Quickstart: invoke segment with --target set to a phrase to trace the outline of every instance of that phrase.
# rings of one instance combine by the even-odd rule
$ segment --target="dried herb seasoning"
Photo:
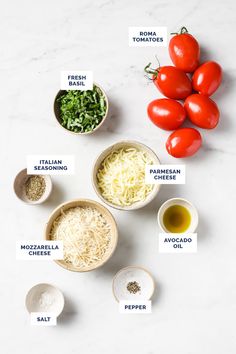
[[[32,201],[37,201],[41,198],[45,191],[46,187],[46,185],[44,177],[39,175],[34,175],[36,176],[30,176],[27,180],[25,184],[25,192],[28,199]]]

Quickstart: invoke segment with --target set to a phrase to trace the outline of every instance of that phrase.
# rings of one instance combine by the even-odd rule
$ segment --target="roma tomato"
[[[194,94],[190,96],[185,100],[184,107],[191,122],[201,128],[208,129],[212,129],[216,127],[219,121],[220,112],[215,102],[212,100],[207,96],[200,94]]]
[[[150,119],[155,125],[162,129],[167,130],[174,130],[180,127],[180,126],[184,121],[186,117],[186,113],[184,108],[180,103],[176,101],[171,99],[164,98],[162,99],[157,99],[150,102],[147,108],[147,112]]]
[[[169,45],[169,54],[172,61],[175,66],[185,72],[190,73],[194,71],[198,67],[199,63],[200,51],[199,45],[196,39],[190,34],[188,32],[186,28],[182,26],[180,33],[175,33],[175,36],[170,40]]]
[[[196,129],[192,128],[181,128],[172,133],[167,140],[166,145],[167,152],[174,157],[178,158],[182,158],[191,156],[195,154],[199,149],[200,148],[202,143],[202,139],[200,134]]]
[[[205,95],[210,96],[217,90],[221,83],[222,79],[222,71],[221,66],[217,63],[213,61],[208,61],[203,64],[197,68],[197,69],[194,73],[192,78],[192,82],[194,90],[199,92],[200,93]]]
[[[153,74],[152,78],[156,86],[162,94],[169,98],[179,100],[184,99],[192,93],[192,85],[190,80],[186,74],[181,70],[173,66],[165,66],[155,69],[150,68],[151,62],[145,67],[145,71],[149,74]]]

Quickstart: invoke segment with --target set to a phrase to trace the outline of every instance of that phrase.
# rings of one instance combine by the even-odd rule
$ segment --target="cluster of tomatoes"
[[[194,128],[180,128],[187,117],[196,126],[205,129],[212,129],[216,127],[219,121],[220,114],[217,105],[210,97],[220,86],[222,79],[222,70],[219,64],[213,61],[208,61],[199,66],[200,48],[196,39],[189,33],[185,27],[182,27],[180,33],[175,33],[169,43],[169,54],[172,61],[175,66],[163,66],[153,70],[148,63],[145,69],[147,73],[152,75],[152,79],[158,90],[168,98],[156,99],[149,104],[147,109],[148,115],[152,122],[161,129],[168,130],[175,130],[168,138],[166,144],[166,148],[169,154],[177,158],[181,158],[191,156],[198,151],[202,143],[202,137],[198,130]],[[176,100],[185,100],[183,105]],[[189,74],[192,74],[191,79]]]

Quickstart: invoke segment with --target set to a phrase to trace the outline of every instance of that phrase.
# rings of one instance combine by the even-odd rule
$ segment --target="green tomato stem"
[[[149,64],[145,66],[144,71],[148,74],[154,75],[153,76],[152,80],[153,79],[156,79],[157,75],[158,75],[159,71],[160,70],[151,68],[151,63],[149,63]]]
[[[188,33],[188,31],[186,27],[182,27],[180,31],[181,34]]]
[[[182,26],[179,32],[173,32],[169,34],[173,35],[176,35],[188,33],[188,32],[187,28],[183,26],[183,28]]]

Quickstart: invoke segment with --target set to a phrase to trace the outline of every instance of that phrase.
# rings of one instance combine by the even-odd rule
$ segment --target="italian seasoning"
[[[130,293],[135,294],[141,290],[141,288],[139,284],[135,281],[131,282],[130,281],[127,285],[127,289]]]
[[[28,178],[25,185],[25,190],[27,198],[32,201],[37,201],[41,198],[45,191],[46,187],[46,185],[44,177],[37,175],[36,175]]]

